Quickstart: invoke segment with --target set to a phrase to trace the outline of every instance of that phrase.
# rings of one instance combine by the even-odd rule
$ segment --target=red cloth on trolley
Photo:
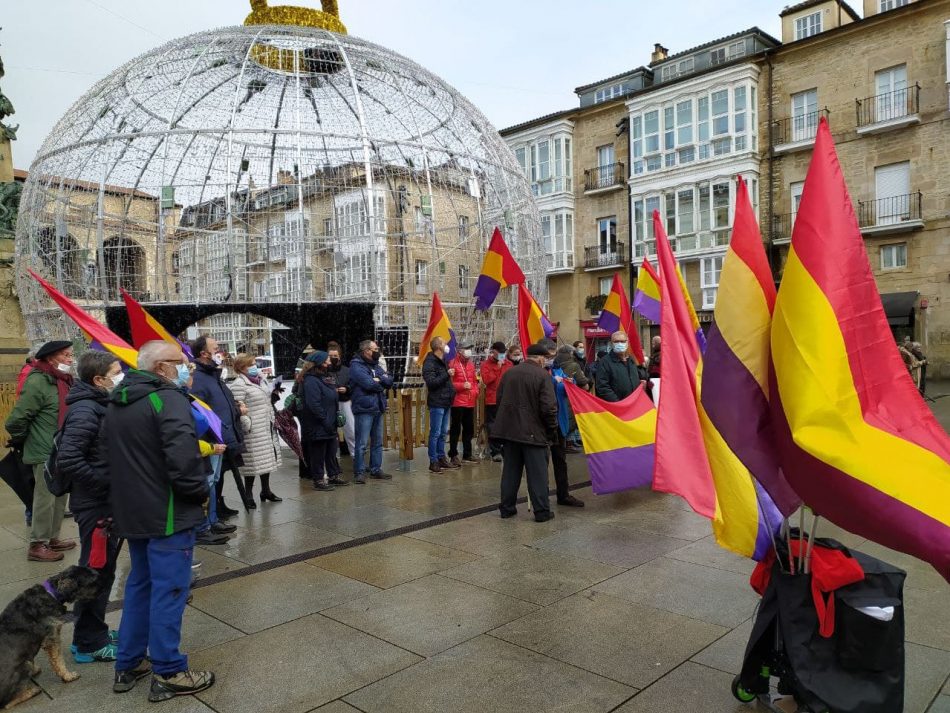
[[[841,550],[829,548],[816,543],[812,551],[810,569],[812,595],[819,623],[819,633],[827,639],[834,634],[835,620],[834,590],[864,580],[864,571],[858,562],[847,553]],[[750,579],[751,586],[759,595],[763,595],[770,581],[773,564],[775,563],[775,553],[772,549],[766,558],[758,563]],[[807,554],[808,540],[792,539],[790,543],[792,557],[796,559],[800,556],[803,546]]]

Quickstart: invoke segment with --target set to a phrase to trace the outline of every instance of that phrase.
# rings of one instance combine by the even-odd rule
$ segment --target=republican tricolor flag
[[[629,349],[638,364],[644,364],[644,357],[642,345],[639,338],[638,329],[625,291],[620,278],[619,274],[615,274],[611,288],[598,319],[598,327],[610,334],[619,331],[623,331],[627,334],[629,342]]]
[[[817,513],[854,533],[929,562],[950,581],[950,439],[922,399],[903,364],[887,322],[826,119],[821,118],[782,280],[776,299],[771,336],[771,352],[774,370],[770,396],[783,470],[792,486]]]
[[[125,290],[121,289],[129,320],[133,346],[137,349],[150,341],[165,341],[181,347],[186,356],[190,359],[194,358],[188,346],[173,336]]]
[[[522,284],[526,281],[524,274],[507,247],[500,230],[496,227],[491,238],[473,294],[476,299],[475,309],[484,311],[490,308],[497,296],[501,288],[516,284]]]
[[[555,329],[538,303],[527,289],[524,284],[519,284],[518,317],[518,326],[520,343],[525,353],[528,347],[544,338],[553,336]]]
[[[645,257],[637,276],[637,283],[634,295],[633,308],[644,317],[655,323],[660,324],[660,310],[661,298],[659,282],[659,276]]]
[[[418,360],[420,366],[430,351],[430,341],[436,337],[441,337],[446,345],[445,356],[454,358],[456,354],[456,336],[448,317],[443,307],[437,292],[433,292],[429,322],[425,333],[422,338]]]

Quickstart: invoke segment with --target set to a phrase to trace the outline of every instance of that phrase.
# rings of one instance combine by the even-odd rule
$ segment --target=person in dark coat
[[[195,366],[190,393],[208,405],[221,422],[221,437],[227,448],[223,456],[211,455],[210,460],[213,471],[210,477],[213,495],[209,503],[207,523],[199,528],[197,539],[200,544],[216,545],[226,543],[228,534],[236,530],[235,526],[220,522],[219,518],[237,514],[224,504],[222,474],[229,471],[233,473],[246,510],[256,509],[254,498],[248,498],[240,481],[239,467],[242,463],[241,456],[245,448],[243,432],[240,421],[242,411],[235,402],[232,392],[223,382],[221,364],[224,358],[218,351],[217,341],[203,334],[189,346],[195,358]]]
[[[354,484],[365,484],[365,453],[371,440],[369,472],[370,478],[389,480],[392,476],[382,471],[383,415],[387,408],[386,390],[392,388],[393,379],[379,364],[381,354],[378,346],[374,340],[365,340],[360,343],[358,353],[350,363],[350,382],[352,409],[356,424],[354,464]]]
[[[98,525],[107,533],[105,565],[99,569],[101,589],[98,597],[92,601],[77,603],[74,608],[76,618],[72,650],[76,663],[91,663],[95,661],[116,661],[116,636],[105,622],[106,609],[114,580],[120,541],[108,525],[111,518],[109,473],[102,446],[102,427],[110,394],[124,377],[119,360],[108,352],[88,350],[79,359],[78,378],[66,398],[67,414],[62,428],[57,451],[57,468],[64,478],[71,482],[71,506],[79,529],[80,543],[79,565],[88,567],[93,546],[93,534]]]
[[[326,350],[330,358],[329,374],[335,379],[339,400],[340,411],[345,415],[345,422],[343,428],[343,441],[341,445],[341,452],[352,457],[355,451],[355,420],[352,412],[351,393],[349,386],[349,367],[342,360],[343,349],[337,341],[330,341]],[[342,451],[344,445],[346,450]]]
[[[651,340],[651,353],[649,359],[648,371],[650,378],[661,378],[661,337],[658,335]]]
[[[348,481],[343,478],[337,455],[338,445],[337,420],[339,395],[334,377],[328,373],[331,363],[328,352],[317,350],[308,355],[304,366],[297,378],[300,385],[298,390],[302,403],[299,415],[301,421],[302,441],[310,474],[316,490],[331,491],[336,486],[349,485]]]
[[[598,360],[595,384],[595,395],[605,401],[614,402],[622,401],[640,386],[640,375],[638,367],[628,349],[628,338],[625,332],[619,331],[611,334],[611,351],[602,358]]]
[[[429,344],[430,350],[423,361],[422,376],[427,388],[427,405],[429,409],[429,425],[428,454],[430,463],[429,470],[434,473],[441,473],[443,469],[460,468],[448,460],[445,448],[449,427],[451,409],[455,396],[455,388],[452,380],[455,370],[449,367],[445,361],[446,344],[442,337],[434,337]]]
[[[525,361],[509,370],[503,377],[498,392],[498,411],[493,425],[492,436],[504,441],[504,462],[502,471],[500,513],[502,518],[512,517],[517,513],[516,500],[522,477],[522,470],[526,472],[529,496],[536,521],[543,522],[553,518],[549,505],[547,469],[548,448],[556,436],[558,427],[556,398],[551,379],[544,367],[547,359],[547,349],[540,345],[531,345],[528,350]]]
[[[141,678],[153,671],[149,700],[155,702],[204,690],[214,684],[213,673],[189,670],[187,656],[180,652],[181,625],[192,578],[192,555],[195,543],[195,528],[204,522],[202,504],[211,493],[200,454],[190,403],[184,389],[191,372],[179,346],[161,340],[144,343],[138,354],[138,370],[132,370],[110,396],[103,427],[115,534],[127,540],[132,565],[125,586],[113,691],[126,692]]]

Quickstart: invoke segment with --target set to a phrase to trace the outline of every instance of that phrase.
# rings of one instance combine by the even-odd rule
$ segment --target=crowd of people
[[[230,471],[245,510],[256,510],[255,488],[261,505],[282,502],[271,488],[271,476],[281,463],[280,434],[300,457],[301,473],[319,491],[393,477],[383,470],[383,420],[393,382],[375,340],[364,340],[347,364],[339,342],[307,351],[285,403],[280,385],[265,378],[251,355],[227,356],[212,337],[203,335],[184,348],[166,341],[148,342],[139,350],[137,368],[124,371],[115,355],[87,349],[77,361],[70,341],[52,341],[39,348],[21,380],[19,398],[6,423],[11,445],[35,478],[28,560],[55,563],[78,543],[61,537],[68,496],[54,495],[46,480],[51,470],[69,486],[69,506],[79,528],[80,565],[97,562],[103,590],[98,600],[77,606],[72,652],[77,663],[115,662],[114,692],[130,691],[141,678],[152,676],[149,700],[160,701],[206,689],[215,682],[212,672],[191,670],[180,648],[181,621],[195,574],[194,546],[225,544],[237,527],[226,520],[238,513],[223,501],[223,477]],[[548,497],[548,458],[553,467],[558,505],[583,508],[584,503],[569,492],[567,454],[579,450],[577,429],[563,386],[569,381],[608,400],[622,400],[648,377],[629,354],[625,333],[612,334],[610,352],[593,364],[586,362],[583,343],[560,347],[548,338],[526,348],[495,341],[477,370],[473,344],[463,342],[455,355],[436,337],[421,368],[429,407],[428,471],[437,475],[475,462],[475,411],[482,388],[485,396],[486,456],[502,464],[499,511],[503,518],[514,516],[521,479],[526,475],[534,520],[542,522],[553,518]],[[104,618],[123,542],[131,561],[119,631],[110,630]],[[338,442],[340,431],[353,463],[352,481],[342,472]],[[292,434],[280,429],[290,413],[294,424]]]

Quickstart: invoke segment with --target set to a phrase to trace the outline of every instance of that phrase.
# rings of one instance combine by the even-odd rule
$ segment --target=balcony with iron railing
[[[862,135],[877,133],[920,123],[919,111],[920,85],[915,84],[912,86],[856,100],[857,133]]]
[[[858,202],[857,211],[859,224],[864,235],[887,235],[922,229],[924,225],[922,213],[922,192]]]
[[[624,185],[626,181],[625,168],[623,162],[617,162],[608,164],[585,170],[585,192],[603,191],[620,188]]]
[[[770,144],[775,155],[808,149],[813,145],[819,122],[821,117],[830,115],[826,107],[825,109],[773,121],[770,125]]]
[[[772,225],[770,239],[773,244],[787,244],[790,242],[795,219],[796,213],[788,213],[784,214],[776,214],[772,216]]]
[[[597,245],[585,247],[584,256],[584,266],[586,271],[621,267],[626,261],[625,242],[617,241],[608,245]]]

